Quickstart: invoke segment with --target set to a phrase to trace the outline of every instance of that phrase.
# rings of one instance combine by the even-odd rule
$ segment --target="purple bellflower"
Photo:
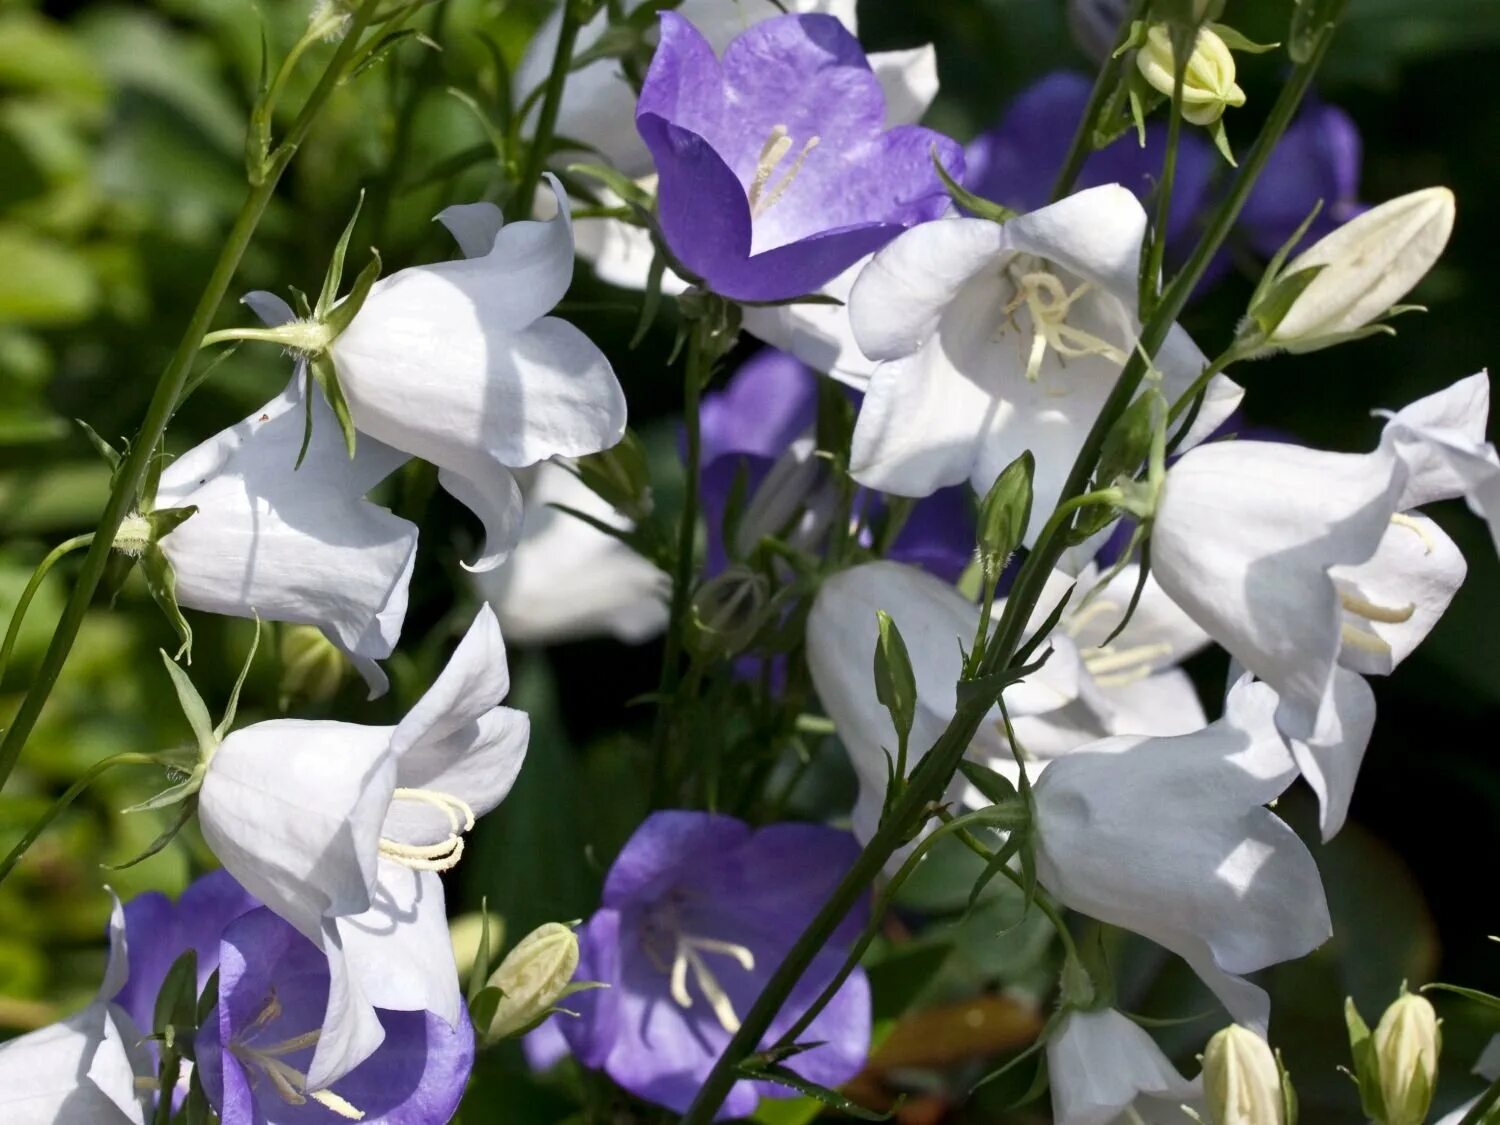
[[[735,818],[703,812],[665,811],[651,815],[626,844],[607,876],[601,906],[582,930],[579,978],[604,982],[610,987],[571,998],[580,1018],[554,1018],[571,1050],[585,1066],[604,1069],[615,1082],[636,1095],[680,1112],[686,1109],[767,980],[858,853],[850,834],[818,825],[783,823],[756,830]],[[853,1077],[865,1063],[871,1027],[869,982],[858,968],[801,1037],[821,1045],[794,1056],[785,1064],[810,1081],[834,1088]],[[867,901],[852,911],[816,957],[768,1032],[763,1045],[770,1046],[811,1004],[838,970],[869,911]],[[783,1087],[741,1080],[719,1110],[723,1119],[750,1114],[761,1096],[789,1096]]]
[[[662,235],[683,267],[716,293],[737,300],[772,303],[812,292],[890,241],[905,227],[939,217],[950,201],[932,164],[933,145],[950,174],[962,178],[963,150],[953,141],[918,125],[885,129],[887,106],[883,90],[857,40],[836,18],[824,15],[785,15],[756,23],[728,44],[721,63],[707,39],[688,21],[669,11],[661,15],[661,38],[639,98],[635,121],[658,172],[658,211]]]
[[[124,909],[130,977],[116,1000],[142,1028],[150,1029],[157,994],[172,963],[189,948],[196,952],[199,991],[216,970],[220,975],[217,1007],[205,1018],[194,1043],[200,1080],[223,1125],[331,1125],[353,1119],[397,1125],[440,1125],[450,1119],[462,1095],[473,1060],[474,1036],[467,1019],[452,1027],[429,1012],[378,1012],[387,1036],[374,1055],[327,1090],[309,1091],[305,1074],[326,1008],[330,980],[326,956],[292,927],[258,902],[222,869],[196,880],[175,904],[155,892],[136,897]]]

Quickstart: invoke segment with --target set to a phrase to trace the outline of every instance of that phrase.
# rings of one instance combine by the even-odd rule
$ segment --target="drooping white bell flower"
[[[846,570],[826,580],[820,588],[808,620],[808,662],[816,691],[849,753],[860,783],[852,824],[856,835],[866,840],[877,826],[887,783],[887,750],[895,757],[896,738],[888,713],[877,697],[871,668],[878,637],[877,609],[890,613],[909,650],[917,686],[916,717],[909,742],[908,768],[913,768],[954,717],[962,647],[971,645],[978,626],[979,608],[943,581],[916,568],[892,562],[875,562]],[[1113,605],[1115,623],[1125,602],[1112,603],[1113,585],[1104,592],[1104,611],[1064,618],[1046,643],[1053,653],[1041,670],[1004,691],[1006,706],[1034,777],[1050,760],[1111,733],[1164,734],[1203,726],[1203,712],[1185,676],[1170,665],[1201,643],[1194,629],[1183,628],[1172,651],[1160,647],[1178,626],[1169,609],[1155,619],[1146,611],[1107,652],[1091,645],[1113,628],[1102,620]],[[997,707],[981,724],[967,752],[970,758],[1014,778],[1018,772]],[[958,780],[949,796],[953,801],[983,803]],[[1050,605],[1045,602],[1031,626],[1040,625]],[[1098,677],[1088,669],[1091,659],[1102,669]]]
[[[1202,1108],[1201,1081],[1184,1079],[1146,1031],[1114,1009],[1077,1010],[1066,1013],[1047,1042],[1048,1079],[1051,1091],[1055,1125],[1184,1125],[1193,1120],[1181,1107]]]
[[[109,925],[110,953],[103,981],[95,999],[75,1016],[0,1044],[0,1118],[10,1125],[141,1125],[146,1121],[145,1089],[137,1082],[154,1078],[153,1062],[144,1047],[145,1035],[123,1010],[111,1002],[125,984],[128,967],[123,910],[115,898]]]
[[[1271,686],[1280,698],[1276,722],[1307,765],[1321,752],[1325,760],[1310,767],[1309,778],[1324,800],[1324,832],[1330,835],[1341,823],[1364,741],[1352,735],[1374,720],[1367,690],[1336,674],[1338,667],[1364,674],[1387,674],[1425,638],[1466,576],[1465,562],[1451,539],[1429,518],[1406,510],[1408,505],[1457,494],[1462,485],[1420,462],[1431,447],[1394,419],[1376,451],[1363,455],[1332,453],[1280,443],[1235,441],[1194,448],[1167,472],[1152,527],[1152,572],[1167,595],[1247,669]],[[1470,389],[1462,383],[1408,408],[1421,414],[1442,411],[1451,397],[1466,398]],[[1326,760],[1339,746],[1357,754],[1353,763]]]
[[[498,705],[510,687],[504,645],[494,613],[484,607],[434,684],[397,727],[369,727],[330,721],[272,720],[231,732],[209,759],[199,795],[199,818],[205,839],[240,884],[325,950],[332,975],[328,1011],[309,1074],[310,1088],[326,1087],[371,1054],[384,1037],[374,1008],[432,1011],[452,1024],[462,1015],[439,873],[456,865],[463,851],[463,833],[507,795],[524,758],[530,729],[527,715]]]
[[[1241,976],[1308,952],[1330,937],[1331,925],[1317,866],[1297,835],[1265,807],[1296,778],[1295,766],[1274,724],[1275,693],[1245,677],[1230,691],[1223,719],[1196,733],[1166,738],[1114,737],[1051,762],[1035,785],[1038,880],[1065,906],[1147,937],[1183,958],[1239,1022],[1264,1034],[1270,1011],[1266,994]]]
[[[520,543],[501,567],[476,577],[476,584],[495,610],[506,636],[513,642],[544,644],[606,634],[627,643],[640,643],[661,633],[667,620],[665,575],[624,543],[552,505],[565,505],[614,526],[627,526],[622,516],[563,466],[547,461],[520,475],[526,507]]]
[[[523,501],[512,471],[555,456],[581,456],[612,447],[625,432],[625,398],[607,358],[577,327],[547,314],[566,294],[573,272],[573,236],[560,185],[549,177],[561,209],[554,220],[502,224],[499,209],[484,203],[449,209],[439,216],[459,240],[465,259],[409,268],[377,281],[349,326],[329,345],[342,389],[358,431],[437,466],[441,484],[484,522],[487,544],[472,570],[498,566],[520,535]]]
[[[851,472],[859,483],[898,495],[921,496],[966,480],[983,496],[1004,467],[1029,448],[1036,458],[1030,543],[1060,497],[1063,481],[1139,337],[1136,282],[1147,218],[1137,198],[1118,184],[1089,189],[1003,224],[973,218],[931,222],[909,229],[877,254],[854,285],[848,311],[855,336],[864,354],[880,362],[870,382],[852,439]],[[1169,401],[1184,393],[1207,363],[1185,332],[1175,326],[1154,361]],[[1221,375],[1213,383],[1185,444],[1190,445],[1216,428],[1239,401],[1241,389]]]
[[[155,502],[157,508],[196,506],[197,512],[162,538],[159,545],[173,567],[179,604],[208,612],[317,626],[352,658],[376,695],[386,690],[386,677],[375,662],[392,653],[403,623],[418,534],[416,525],[363,498],[365,494],[407,460],[407,456],[371,438],[359,442],[352,460],[346,452],[334,414],[320,393],[313,396],[313,429],[304,460],[297,466],[306,418],[305,381],[300,367],[285,390],[259,410],[179,457],[163,470]],[[244,300],[272,327],[293,319],[292,310],[270,293],[250,293]]]

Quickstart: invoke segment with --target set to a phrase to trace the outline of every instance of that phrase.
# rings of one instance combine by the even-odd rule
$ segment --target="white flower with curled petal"
[[[1030,543],[1060,497],[1063,481],[1138,339],[1137,278],[1147,216],[1135,196],[1116,184],[1089,189],[1003,224],[979,219],[938,220],[911,228],[874,256],[853,287],[848,312],[856,340],[866,355],[879,362],[861,408],[852,443],[850,472],[862,484],[898,495],[920,496],[966,480],[983,496],[1004,467],[1029,448],[1036,458]],[[1154,360],[1169,401],[1184,393],[1207,364],[1185,332],[1175,326]],[[1239,401],[1241,388],[1222,376],[1215,378],[1185,443],[1190,445],[1216,428]]]
[[[624,434],[625,398],[606,357],[577,327],[547,314],[562,299],[571,282],[574,256],[571,224],[565,209],[554,220],[502,224],[499,209],[486,203],[448,209],[439,217],[456,234],[466,258],[407,269],[377,281],[355,317],[329,347],[356,429],[388,445],[438,466],[440,483],[484,522],[487,545],[471,569],[484,570],[499,564],[520,535],[523,502],[512,471],[554,456],[581,456],[611,447]],[[559,202],[564,198],[556,179],[548,177]]]
[[[1071,1012],[1065,1015],[1047,1041],[1047,1062],[1055,1125],[1187,1125],[1193,1119],[1181,1107],[1202,1107],[1201,1081],[1184,1079],[1145,1030],[1114,1009]]]
[[[456,865],[463,851],[463,833],[507,795],[524,759],[530,729],[527,715],[498,705],[510,688],[504,646],[493,611],[482,608],[442,674],[397,727],[368,727],[329,721],[272,720],[229,733],[208,761],[199,796],[199,819],[206,841],[238,882],[326,951],[331,973],[329,1008],[308,1077],[314,1090],[335,1081],[372,1053],[384,1036],[374,1008],[432,1011],[451,1023],[463,1017],[438,873]]]
[[[652,187],[652,160],[634,126],[635,101],[617,64],[605,59],[571,72],[557,123],[559,135],[588,143],[622,173]],[[861,389],[875,368],[856,345],[843,304],[803,304],[745,308],[743,326],[748,333],[794,355],[813,368]],[[788,12],[832,14],[854,33],[858,30],[853,0],[743,0],[737,4],[718,0],[686,0],[675,9],[704,35],[717,54],[747,26]],[[654,250],[649,234],[640,227],[614,219],[578,219],[577,249],[604,281],[624,289],[646,289]],[[928,44],[918,48],[869,54],[869,63],[885,94],[887,128],[918,123],[939,91],[935,50]],[[548,76],[561,15],[555,13],[532,40],[516,73],[514,87],[518,101]],[[830,282],[819,292],[845,303],[864,260]],[[604,31],[607,21],[602,13],[580,33],[579,50],[584,49]],[[664,293],[680,293],[687,285],[669,269],[661,280]],[[606,191],[600,194],[608,205],[621,202]],[[634,0],[625,6],[628,12],[640,6],[643,0]]]
[[[317,626],[354,661],[375,695],[384,691],[388,681],[376,661],[389,656],[398,640],[407,606],[407,590],[417,547],[417,527],[363,497],[408,458],[374,439],[361,440],[352,459],[347,455],[334,414],[320,394],[313,397],[313,431],[301,466],[297,465],[306,419],[302,365],[281,395],[241,421],[177,458],[163,470],[155,502],[158,508],[196,506],[197,512],[161,539],[160,546],[174,569],[176,599],[184,606],[215,613]],[[269,293],[250,293],[244,301],[272,327],[294,319],[291,308]]]
[[[512,554],[498,569],[476,576],[476,585],[496,611],[506,636],[513,642],[543,644],[606,634],[627,643],[640,643],[660,634],[667,622],[667,579],[663,572],[624,543],[553,505],[563,505],[615,526],[625,526],[624,518],[561,464],[545,462],[520,475],[526,506],[521,538]]]
[[[145,1035],[112,1000],[124,985],[128,969],[123,911],[116,898],[111,914],[109,959],[99,992],[88,1006],[70,1018],[0,1044],[0,1117],[9,1125],[141,1125],[146,1121],[145,1083],[154,1081],[154,1064],[144,1047]]]
[[[960,646],[973,643],[980,610],[948,584],[913,567],[886,561],[857,566],[827,579],[820,588],[808,621],[808,661],[815,687],[849,754],[860,783],[853,820],[854,833],[867,840],[878,823],[887,781],[886,750],[894,751],[895,736],[888,713],[878,700],[871,671],[878,634],[876,611],[889,612],[909,649],[917,684],[917,707],[907,764],[913,768],[946,727],[956,711],[955,685],[962,671]],[[1167,734],[1202,727],[1204,715],[1189,682],[1172,664],[1202,643],[1201,635],[1168,607],[1159,611],[1154,595],[1114,646],[1097,648],[1110,629],[1103,617],[1123,611],[1124,602],[1112,602],[1113,584],[1103,593],[1103,610],[1065,616],[1045,645],[1053,650],[1043,669],[1005,690],[1004,699],[1023,751],[1034,760],[1027,770],[1033,778],[1052,759],[1109,734]],[[975,734],[968,757],[1014,778],[1018,772],[997,707]],[[958,780],[950,794],[952,800],[983,803]],[[1055,598],[1067,588],[1057,575],[1048,597]],[[1040,625],[1050,603],[1046,601],[1031,625]]]
[[[1275,692],[1245,677],[1229,692],[1225,717],[1196,733],[1164,738],[1112,737],[1051,762],[1034,785],[1038,881],[1065,906],[1140,934],[1182,957],[1214,992],[1236,1020],[1264,1034],[1269,1015],[1269,999],[1242,975],[1306,954],[1329,938],[1331,925],[1316,862],[1293,831],[1264,807],[1296,778],[1296,768],[1274,724]]]
[[[1451,539],[1429,518],[1408,510],[1410,505],[1459,494],[1464,485],[1430,457],[1431,443],[1416,437],[1410,421],[1470,400],[1473,387],[1466,381],[1395,414],[1377,450],[1363,455],[1332,453],[1279,443],[1238,441],[1192,449],[1167,472],[1152,524],[1152,568],[1163,590],[1218,643],[1280,696],[1276,719],[1323,804],[1323,831],[1329,837],[1341,826],[1373,716],[1373,698],[1348,673],[1387,674],[1417,646],[1440,618],[1466,574],[1464,559]]]

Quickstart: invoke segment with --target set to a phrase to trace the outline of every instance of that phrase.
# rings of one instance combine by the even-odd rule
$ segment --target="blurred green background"
[[[243,193],[243,127],[259,70],[262,21],[277,55],[301,32],[307,6],[278,0],[186,0],[38,4],[0,0],[0,620],[49,546],[93,526],[107,488],[107,472],[71,420],[80,417],[109,440],[132,433]],[[1429,642],[1389,680],[1376,683],[1381,714],[1346,833],[1319,853],[1336,916],[1337,939],[1307,961],[1271,972],[1276,1027],[1312,1122],[1354,1121],[1339,1003],[1351,992],[1372,1021],[1400,983],[1443,979],[1500,992],[1495,875],[1500,854],[1500,565],[1482,527],[1455,505],[1435,513],[1470,558],[1470,579]],[[1354,114],[1366,142],[1362,197],[1373,202],[1438,182],[1456,189],[1460,216],[1450,251],[1415,296],[1433,311],[1400,321],[1400,335],[1242,370],[1249,419],[1336,449],[1367,449],[1379,431],[1369,409],[1401,404],[1482,368],[1500,347],[1492,264],[1500,238],[1500,4],[1493,0],[1353,0],[1352,19],[1332,52],[1319,93]],[[388,270],[449,254],[430,217],[448,203],[482,198],[496,187],[483,123],[546,3],[541,0],[441,0],[424,20],[442,53],[411,45],[335,96],[267,214],[233,289],[314,287],[361,188],[368,192],[355,246],[378,245]],[[538,922],[587,916],[603,870],[644,809],[639,752],[630,737],[650,716],[629,700],[654,686],[657,651],[594,642],[513,654],[514,704],[535,717],[531,758],[511,799],[481,826],[449,891],[455,911],[488,902],[516,937]],[[127,897],[144,889],[178,890],[211,859],[192,830],[143,864],[114,872],[160,832],[163,814],[118,812],[159,788],[159,774],[137,769],[108,774],[38,845],[0,892],[0,1037],[44,1023],[80,1004],[97,985],[106,880]],[[173,639],[138,580],[90,614],[65,674],[0,804],[0,847],[6,848],[72,779],[108,753],[180,744],[187,736],[154,651]],[[1060,0],[865,0],[860,30],[869,50],[937,43],[944,90],[928,122],[964,141],[995,121],[1010,95],[1053,68],[1088,66],[1069,38]],[[960,923],[967,883],[956,859],[907,892],[902,922],[877,958],[877,1006],[883,1019],[925,1012],[951,1038],[956,1016],[941,1005],[987,995],[1024,997],[1045,984],[1049,952],[1033,926],[994,938],[1014,904],[1000,898]],[[350,681],[331,700],[293,702],[298,714],[389,722],[422,690],[475,601],[457,566],[476,538],[467,517],[409,468],[384,498],[403,514],[422,513],[422,548],[392,694],[371,705]],[[581,267],[568,312],[616,361],[637,429],[653,430],[669,463],[677,376],[667,370],[668,326],[629,351],[638,297],[603,289]],[[995,1120],[1015,1090],[996,1082],[966,1110],[949,1112],[954,1095],[1001,1058],[1003,1034],[947,1061],[896,1055],[867,1092],[914,1091],[905,1120]],[[168,438],[177,452],[241,418],[280,389],[288,368],[272,348],[242,348],[184,407]],[[528,1079],[513,1047],[484,1059],[465,1119],[552,1122],[569,1116],[586,1087]],[[1205,1007],[1188,980],[1143,949],[1108,938],[1128,1008],[1159,1017],[1192,1015]],[[212,706],[220,705],[250,644],[250,625],[196,615],[193,677]],[[0,695],[0,722],[16,705],[61,609],[68,564],[43,587]],[[1464,1002],[1439,1001],[1446,1032],[1445,1104],[1473,1090],[1463,1072],[1495,1026]],[[1252,282],[1235,276],[1192,308],[1187,325],[1210,352],[1228,337]],[[1230,136],[1246,144],[1282,73],[1276,56],[1241,61],[1251,105],[1230,117]],[[273,642],[257,658],[241,722],[276,714],[282,669]],[[1230,0],[1227,17],[1254,39],[1281,39],[1288,0]],[[804,799],[848,800],[835,753]],[[1213,1027],[1201,1020],[1161,1032],[1188,1057]],[[1208,656],[1196,667],[1207,694],[1222,682],[1223,663]],[[294,109],[318,67],[314,56],[283,105]],[[1282,809],[1302,828],[1311,814],[1298,793]],[[812,1111],[793,1102],[766,1120],[807,1120]],[[1029,1027],[1023,1005],[1007,1006],[1000,1024]]]

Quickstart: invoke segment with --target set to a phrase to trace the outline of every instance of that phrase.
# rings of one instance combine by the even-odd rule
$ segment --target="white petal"
[[[987,220],[955,218],[919,224],[905,232],[876,254],[860,274],[851,291],[849,314],[854,336],[865,355],[878,361],[911,355],[936,333],[949,305],[977,274],[1000,261],[1009,246],[1003,227]]]
[[[744,330],[766,343],[790,353],[816,371],[822,372],[858,390],[866,389],[878,365],[862,352],[855,338],[848,307],[855,281],[872,258],[868,256],[856,263],[817,292],[840,300],[841,305],[810,303],[749,307],[742,310]]]
[[[1185,1102],[1198,1098],[1198,1085],[1183,1078],[1144,1029],[1113,1009],[1069,1012],[1047,1043],[1047,1063],[1053,1103],[1053,1118],[1057,1125],[1109,1125],[1144,1093]]]
[[[1326,695],[1340,643],[1340,601],[1328,571],[1331,566],[1363,562],[1374,554],[1388,526],[1403,477],[1391,455],[1380,452],[1364,456],[1326,453],[1283,444],[1239,441],[1204,445],[1187,453],[1168,473],[1155,520],[1152,547],[1152,569],[1163,590],[1212,637],[1281,695],[1280,723],[1291,737],[1311,735]]]
[[[71,1018],[0,1044],[0,1116],[10,1125],[143,1125],[145,1109],[135,1086],[136,1076],[149,1077],[149,1070],[137,1071],[126,1048],[127,1040],[141,1037],[123,1012],[113,1011],[102,1001],[97,1001]]]
[[[296,314],[289,304],[281,297],[268,291],[249,291],[240,300],[244,304],[267,326],[276,327],[295,319]]]
[[[485,530],[484,546],[479,557],[472,563],[462,563],[465,569],[477,573],[492,570],[504,562],[519,540],[523,527],[524,507],[521,493],[512,471],[495,461],[480,461],[472,466],[470,474],[447,466],[439,470],[439,480],[446,491],[480,518]]]
[[[435,744],[465,729],[474,720],[498,705],[508,692],[510,684],[506,652],[498,622],[489,606],[480,609],[442,672],[401,722],[390,742],[392,753],[401,758],[417,753],[420,747]]]
[[[360,913],[369,907],[382,824],[395,783],[396,768],[389,747],[392,729],[313,720],[271,720],[230,733],[212,759],[199,796],[199,822],[208,845],[240,884],[308,937],[318,941],[323,916]]]
[[[317,625],[326,629],[348,652],[377,659],[390,655],[399,636],[407,604],[407,589],[416,550],[417,527],[361,497],[408,458],[372,438],[361,437],[354,460],[347,457],[334,416],[320,394],[314,402],[312,443],[301,469],[294,468],[304,425],[302,387],[294,380],[284,393],[248,418],[180,457],[164,470],[156,502],[158,508],[197,505],[198,511],[160,541],[175,573],[177,598],[182,605],[215,613]]]
[[[585,218],[575,221],[576,249],[579,256],[592,264],[598,277],[607,283],[621,288],[643,291],[648,287],[650,271],[655,255],[655,247],[649,232],[642,227],[616,219]],[[662,275],[662,293],[671,296],[679,295],[689,287],[676,273],[667,268]],[[621,201],[612,193],[601,190],[601,200],[608,205],[616,205]]]
[[[487,256],[494,248],[495,242],[504,224],[502,212],[495,204],[488,202],[478,202],[470,204],[460,204],[449,206],[436,216],[437,221],[443,224],[453,236],[465,258],[477,258]]]
[[[363,997],[377,1008],[404,1011],[430,1011],[451,1025],[463,1018],[458,976],[448,930],[443,887],[436,872],[417,872],[384,860],[380,864],[377,889],[369,912],[335,920],[343,955]]]
[[[666,622],[666,578],[662,571],[612,536],[553,506],[566,505],[614,526],[626,526],[625,519],[561,465],[548,462],[536,466],[522,486],[527,499],[521,539],[505,565],[479,579],[479,587],[494,608],[507,637],[519,643],[545,643],[603,634],[633,644],[659,634]]]
[[[1372,690],[1362,676],[1343,668],[1335,669],[1333,684],[1333,703],[1318,731],[1307,740],[1292,740],[1291,749],[1299,768],[1320,802],[1320,826],[1325,843],[1340,831],[1346,819],[1356,781],[1376,719],[1376,701]]]
[[[868,57],[870,65],[881,85],[886,101],[886,123],[888,128],[919,123],[938,93],[939,79],[935,47],[929,43],[913,49],[871,53]]]
[[[1103,689],[1109,705],[1109,733],[1160,736],[1187,734],[1202,729],[1208,722],[1191,677],[1179,670],[1171,669],[1128,683]]]
[[[338,920],[324,919],[317,940],[327,957],[330,978],[328,999],[320,1034],[308,1072],[308,1088],[314,1090],[325,1088],[347,1074],[375,1052],[384,1041],[385,1032],[374,1006],[362,991],[361,973],[343,946]]]
[[[1147,221],[1144,209],[1134,194],[1120,185],[1110,184],[1084,190],[1004,224],[1008,246],[1015,251],[1037,255],[1097,285],[1123,303],[1133,315],[1136,309],[1141,248]]]

